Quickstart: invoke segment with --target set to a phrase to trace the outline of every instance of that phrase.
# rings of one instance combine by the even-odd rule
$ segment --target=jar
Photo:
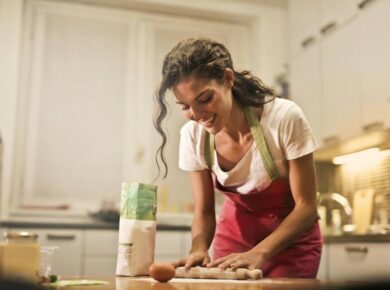
[[[6,243],[37,243],[38,235],[34,233],[32,233],[25,231],[22,231],[18,232],[8,232],[4,233],[4,239]]]
[[[20,232],[8,232],[4,234],[5,241],[0,243],[0,262],[1,276],[8,279],[29,281],[30,282],[39,282],[40,252],[40,248],[37,241],[38,235],[36,234],[22,231]]]

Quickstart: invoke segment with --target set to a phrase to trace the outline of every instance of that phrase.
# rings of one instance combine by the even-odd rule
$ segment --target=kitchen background
[[[197,1],[157,0],[76,0],[68,1],[46,0],[0,0],[0,173],[0,207],[1,231],[12,229],[26,229],[40,233],[40,243],[59,246],[54,269],[61,274],[90,274],[113,273],[116,259],[117,219],[121,183],[125,181],[152,182],[157,173],[154,157],[161,140],[153,127],[152,118],[154,110],[153,95],[159,81],[163,57],[181,38],[202,35],[222,41],[231,50],[237,70],[249,69],[284,96],[293,100],[301,106],[320,141],[321,149],[315,154],[319,200],[326,242],[319,277],[331,279],[350,279],[390,274],[390,238],[388,234],[390,210],[390,65],[389,0],[201,0]],[[155,181],[159,185],[158,230],[156,260],[172,260],[184,255],[189,248],[192,199],[186,175],[177,168],[179,130],[185,121],[169,96],[171,108],[166,127],[170,133],[166,154],[169,165],[168,179]],[[368,216],[370,224],[358,236],[343,226],[361,218],[363,214]],[[367,206],[359,209],[355,196],[364,196]],[[350,153],[348,160],[333,159]],[[347,203],[338,197],[329,193],[337,193],[346,198]],[[348,205],[353,207],[354,213],[347,212]],[[223,198],[217,195],[218,206]]]

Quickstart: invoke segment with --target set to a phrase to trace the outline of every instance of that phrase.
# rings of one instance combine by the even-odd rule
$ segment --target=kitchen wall
[[[322,193],[333,192],[341,193],[348,198],[351,204],[353,203],[353,193],[357,191],[371,188],[374,189],[375,195],[375,213],[373,218],[373,222],[378,223],[380,222],[379,212],[384,209],[388,218],[388,223],[390,216],[390,150],[381,151],[378,157],[367,160],[359,160],[347,164],[339,165],[335,165],[330,162],[317,162],[318,191]]]

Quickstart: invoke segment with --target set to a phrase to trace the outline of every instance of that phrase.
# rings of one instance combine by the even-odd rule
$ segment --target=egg
[[[175,275],[175,269],[173,265],[168,263],[156,262],[149,267],[149,273],[151,277],[160,282],[166,282],[172,279]]]

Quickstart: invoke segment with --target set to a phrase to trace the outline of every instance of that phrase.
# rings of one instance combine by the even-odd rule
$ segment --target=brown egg
[[[151,277],[160,282],[166,282],[172,279],[175,275],[175,269],[173,265],[168,263],[156,262],[149,267],[149,273]]]

